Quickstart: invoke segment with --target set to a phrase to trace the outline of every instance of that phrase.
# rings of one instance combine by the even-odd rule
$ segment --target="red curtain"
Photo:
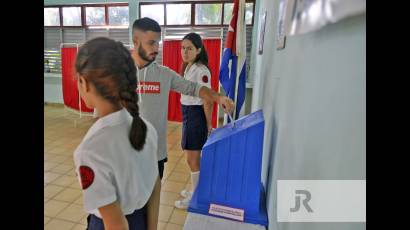
[[[77,81],[75,75],[75,70],[74,66],[77,53],[77,47],[67,47],[61,49],[62,82],[63,100],[65,105],[71,108],[76,110],[80,110],[79,105],[79,94],[77,86]],[[93,109],[87,108],[83,100],[81,100],[81,112],[93,112]]]
[[[218,92],[219,80],[220,51],[221,39],[204,39],[203,42],[206,50],[208,54],[209,66],[211,74],[211,85],[212,89]],[[163,46],[163,65],[168,67],[179,73],[182,64],[181,49],[181,40],[174,40],[172,41],[164,41]],[[176,92],[171,91],[169,95],[168,114],[168,121],[182,121],[182,116],[180,100],[180,94]],[[215,129],[217,122],[217,105],[218,104],[214,103],[212,118],[212,124]]]
[[[181,51],[181,41],[174,40],[172,41],[164,41],[163,46],[163,65],[168,67],[178,73],[180,73],[180,69],[182,64],[182,59],[180,49]],[[180,100],[180,94],[174,91],[169,92],[168,113],[168,121],[175,121],[182,122],[182,114]]]

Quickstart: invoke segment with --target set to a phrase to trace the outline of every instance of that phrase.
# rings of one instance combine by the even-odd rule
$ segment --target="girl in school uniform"
[[[157,153],[157,133],[151,124],[140,117],[137,102],[136,88],[137,84],[135,65],[128,50],[120,43],[107,38],[97,38],[87,42],[80,48],[75,65],[78,81],[78,87],[81,97],[89,108],[97,108],[99,117],[91,127],[74,153],[75,168],[83,191],[84,206],[89,215],[87,219],[87,230],[118,229],[138,230],[143,229],[157,229],[160,183],[158,178]]]
[[[191,189],[185,189],[180,193],[185,199],[175,201],[175,207],[182,209],[187,209],[192,195],[198,183],[200,170],[200,156],[202,148],[206,141],[209,134],[212,130],[212,108],[213,104],[204,102],[201,98],[187,95],[181,95],[181,99],[183,118],[183,122],[181,146],[184,151],[187,155],[187,162],[191,171]],[[211,75],[208,66],[208,56],[200,36],[195,33],[189,33],[183,38],[181,46],[181,53],[183,61],[182,72],[185,79],[192,81],[211,88]]]

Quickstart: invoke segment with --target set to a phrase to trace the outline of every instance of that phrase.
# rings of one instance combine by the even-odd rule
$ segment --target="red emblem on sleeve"
[[[208,76],[204,75],[202,78],[202,80],[204,83],[208,83]]]
[[[92,169],[90,167],[86,166],[80,166],[79,169],[81,181],[82,189],[84,190],[88,188],[93,182],[94,178],[94,173]]]

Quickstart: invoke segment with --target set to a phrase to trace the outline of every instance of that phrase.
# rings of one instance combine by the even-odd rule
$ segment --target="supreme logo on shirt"
[[[139,82],[138,86],[137,84],[137,90],[136,88],[137,93],[154,94],[160,94],[160,82]]]

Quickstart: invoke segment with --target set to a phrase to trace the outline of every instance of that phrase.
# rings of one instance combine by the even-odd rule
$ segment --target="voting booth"
[[[192,197],[188,210],[188,212],[196,213],[233,220],[267,226],[268,222],[266,207],[265,191],[261,182],[261,171],[264,130],[264,120],[262,110],[259,110],[213,131],[209,137],[202,150],[200,174],[198,185]]]

